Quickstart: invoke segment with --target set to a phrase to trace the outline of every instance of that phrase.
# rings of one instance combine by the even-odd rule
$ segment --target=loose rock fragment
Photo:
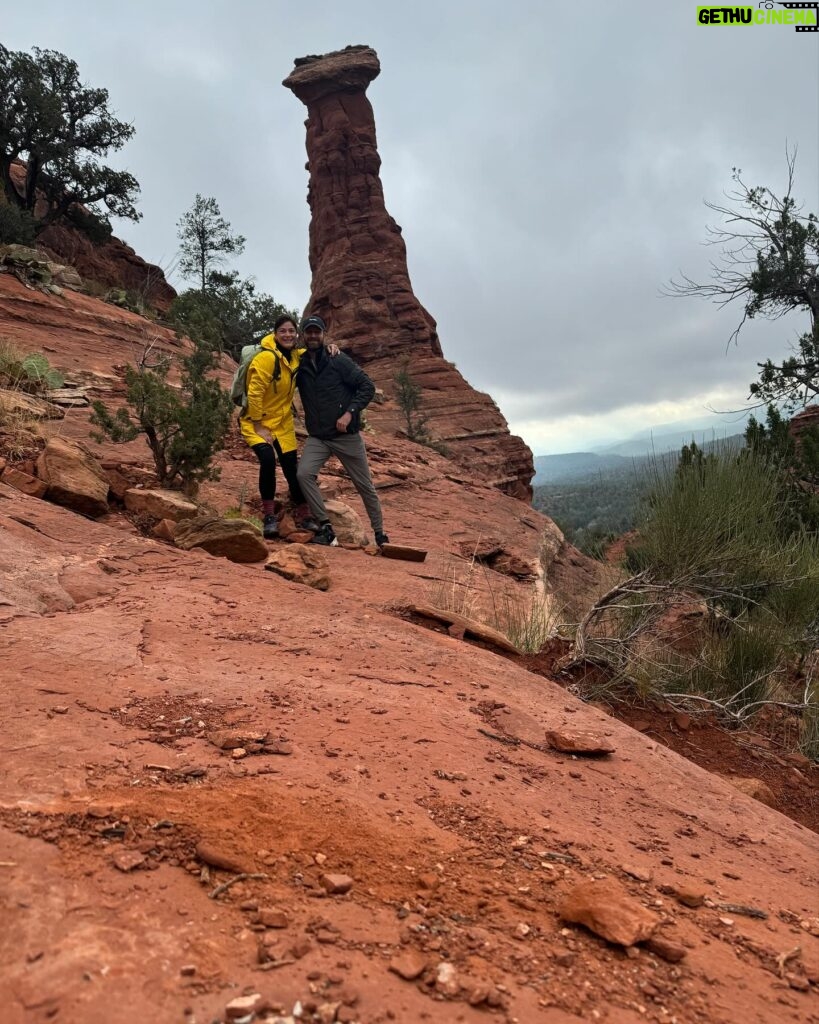
[[[206,840],[201,840],[195,848],[196,855],[202,862],[216,868],[237,873],[243,873],[246,869],[234,854]]]
[[[585,882],[573,888],[564,898],[559,908],[560,915],[567,921],[583,925],[610,942],[627,947],[646,940],[651,936],[659,923],[658,919],[635,900],[616,882],[610,878],[597,881]]]
[[[415,950],[406,950],[395,957],[390,961],[389,970],[406,980],[411,981],[417,978],[423,973],[427,966],[428,961],[421,953]]]
[[[146,859],[144,855],[135,850],[121,850],[114,853],[112,857],[112,861],[115,867],[124,872],[130,872],[140,867],[146,863]]]
[[[695,886],[679,886],[672,889],[672,893],[677,900],[685,906],[692,908],[696,908],[700,907],[704,904],[706,896],[705,890]]]
[[[321,875],[320,882],[323,888],[330,894],[344,894],[350,891],[355,881],[347,875],[330,873]]]
[[[435,987],[437,991],[446,996],[457,996],[460,990],[460,982],[458,981],[456,969],[451,963],[443,962],[437,966],[436,972]]]
[[[595,733],[564,730],[550,730],[546,732],[546,740],[552,748],[560,752],[589,756],[605,756],[614,752],[615,748],[611,742],[604,737]]]
[[[261,908],[258,913],[258,922],[268,928],[283,929],[289,927],[289,920],[287,916],[283,911],[273,908]]]
[[[228,1021],[234,1021],[246,1017],[250,1018],[261,1006],[263,1002],[263,997],[258,993],[254,993],[250,995],[237,997],[229,1002],[225,1008],[225,1015]]]
[[[645,946],[648,951],[665,960],[671,963],[677,963],[684,959],[687,955],[687,951],[685,947],[661,936],[654,935],[645,942]]]

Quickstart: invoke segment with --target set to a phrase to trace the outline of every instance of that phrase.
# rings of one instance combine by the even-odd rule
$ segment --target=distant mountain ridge
[[[714,437],[714,431],[689,431],[663,435],[648,439],[635,438],[615,444],[606,449],[534,457],[535,470],[534,487],[582,480],[599,475],[608,477],[630,471],[638,473],[649,465],[656,458],[679,452],[683,445],[695,441],[702,449],[709,450],[718,445],[741,446],[745,436],[741,433]]]

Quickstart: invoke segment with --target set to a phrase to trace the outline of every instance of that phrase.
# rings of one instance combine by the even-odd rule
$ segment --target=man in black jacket
[[[336,455],[351,479],[363,501],[379,548],[389,541],[384,531],[381,506],[370,475],[365,446],[360,433],[360,414],[373,398],[375,391],[374,383],[355,362],[343,353],[331,358],[327,356],[324,346],[325,321],[319,316],[308,316],[300,327],[308,351],[302,358],[296,380],[304,410],[308,436],[298,465],[298,480],[312,512],[320,526],[312,542],[332,546],[337,544],[317,481],[318,474],[331,455]]]

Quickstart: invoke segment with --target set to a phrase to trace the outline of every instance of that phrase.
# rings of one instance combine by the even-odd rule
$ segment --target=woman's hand
[[[252,423],[253,429],[257,436],[261,437],[266,443],[272,446],[274,445],[274,439],[268,428],[264,427],[260,421],[251,421]]]

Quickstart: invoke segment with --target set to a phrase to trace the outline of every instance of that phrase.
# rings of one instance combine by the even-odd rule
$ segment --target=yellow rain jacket
[[[293,349],[288,362],[276,344],[275,335],[271,333],[263,338],[260,343],[263,349],[251,362],[247,371],[247,391],[248,403],[247,414],[239,419],[242,436],[249,446],[265,443],[265,439],[255,433],[252,420],[258,421],[271,432],[280,445],[282,452],[294,451],[297,445],[292,408],[295,385],[295,377],[304,349]],[[275,368],[278,362],[278,380]]]

